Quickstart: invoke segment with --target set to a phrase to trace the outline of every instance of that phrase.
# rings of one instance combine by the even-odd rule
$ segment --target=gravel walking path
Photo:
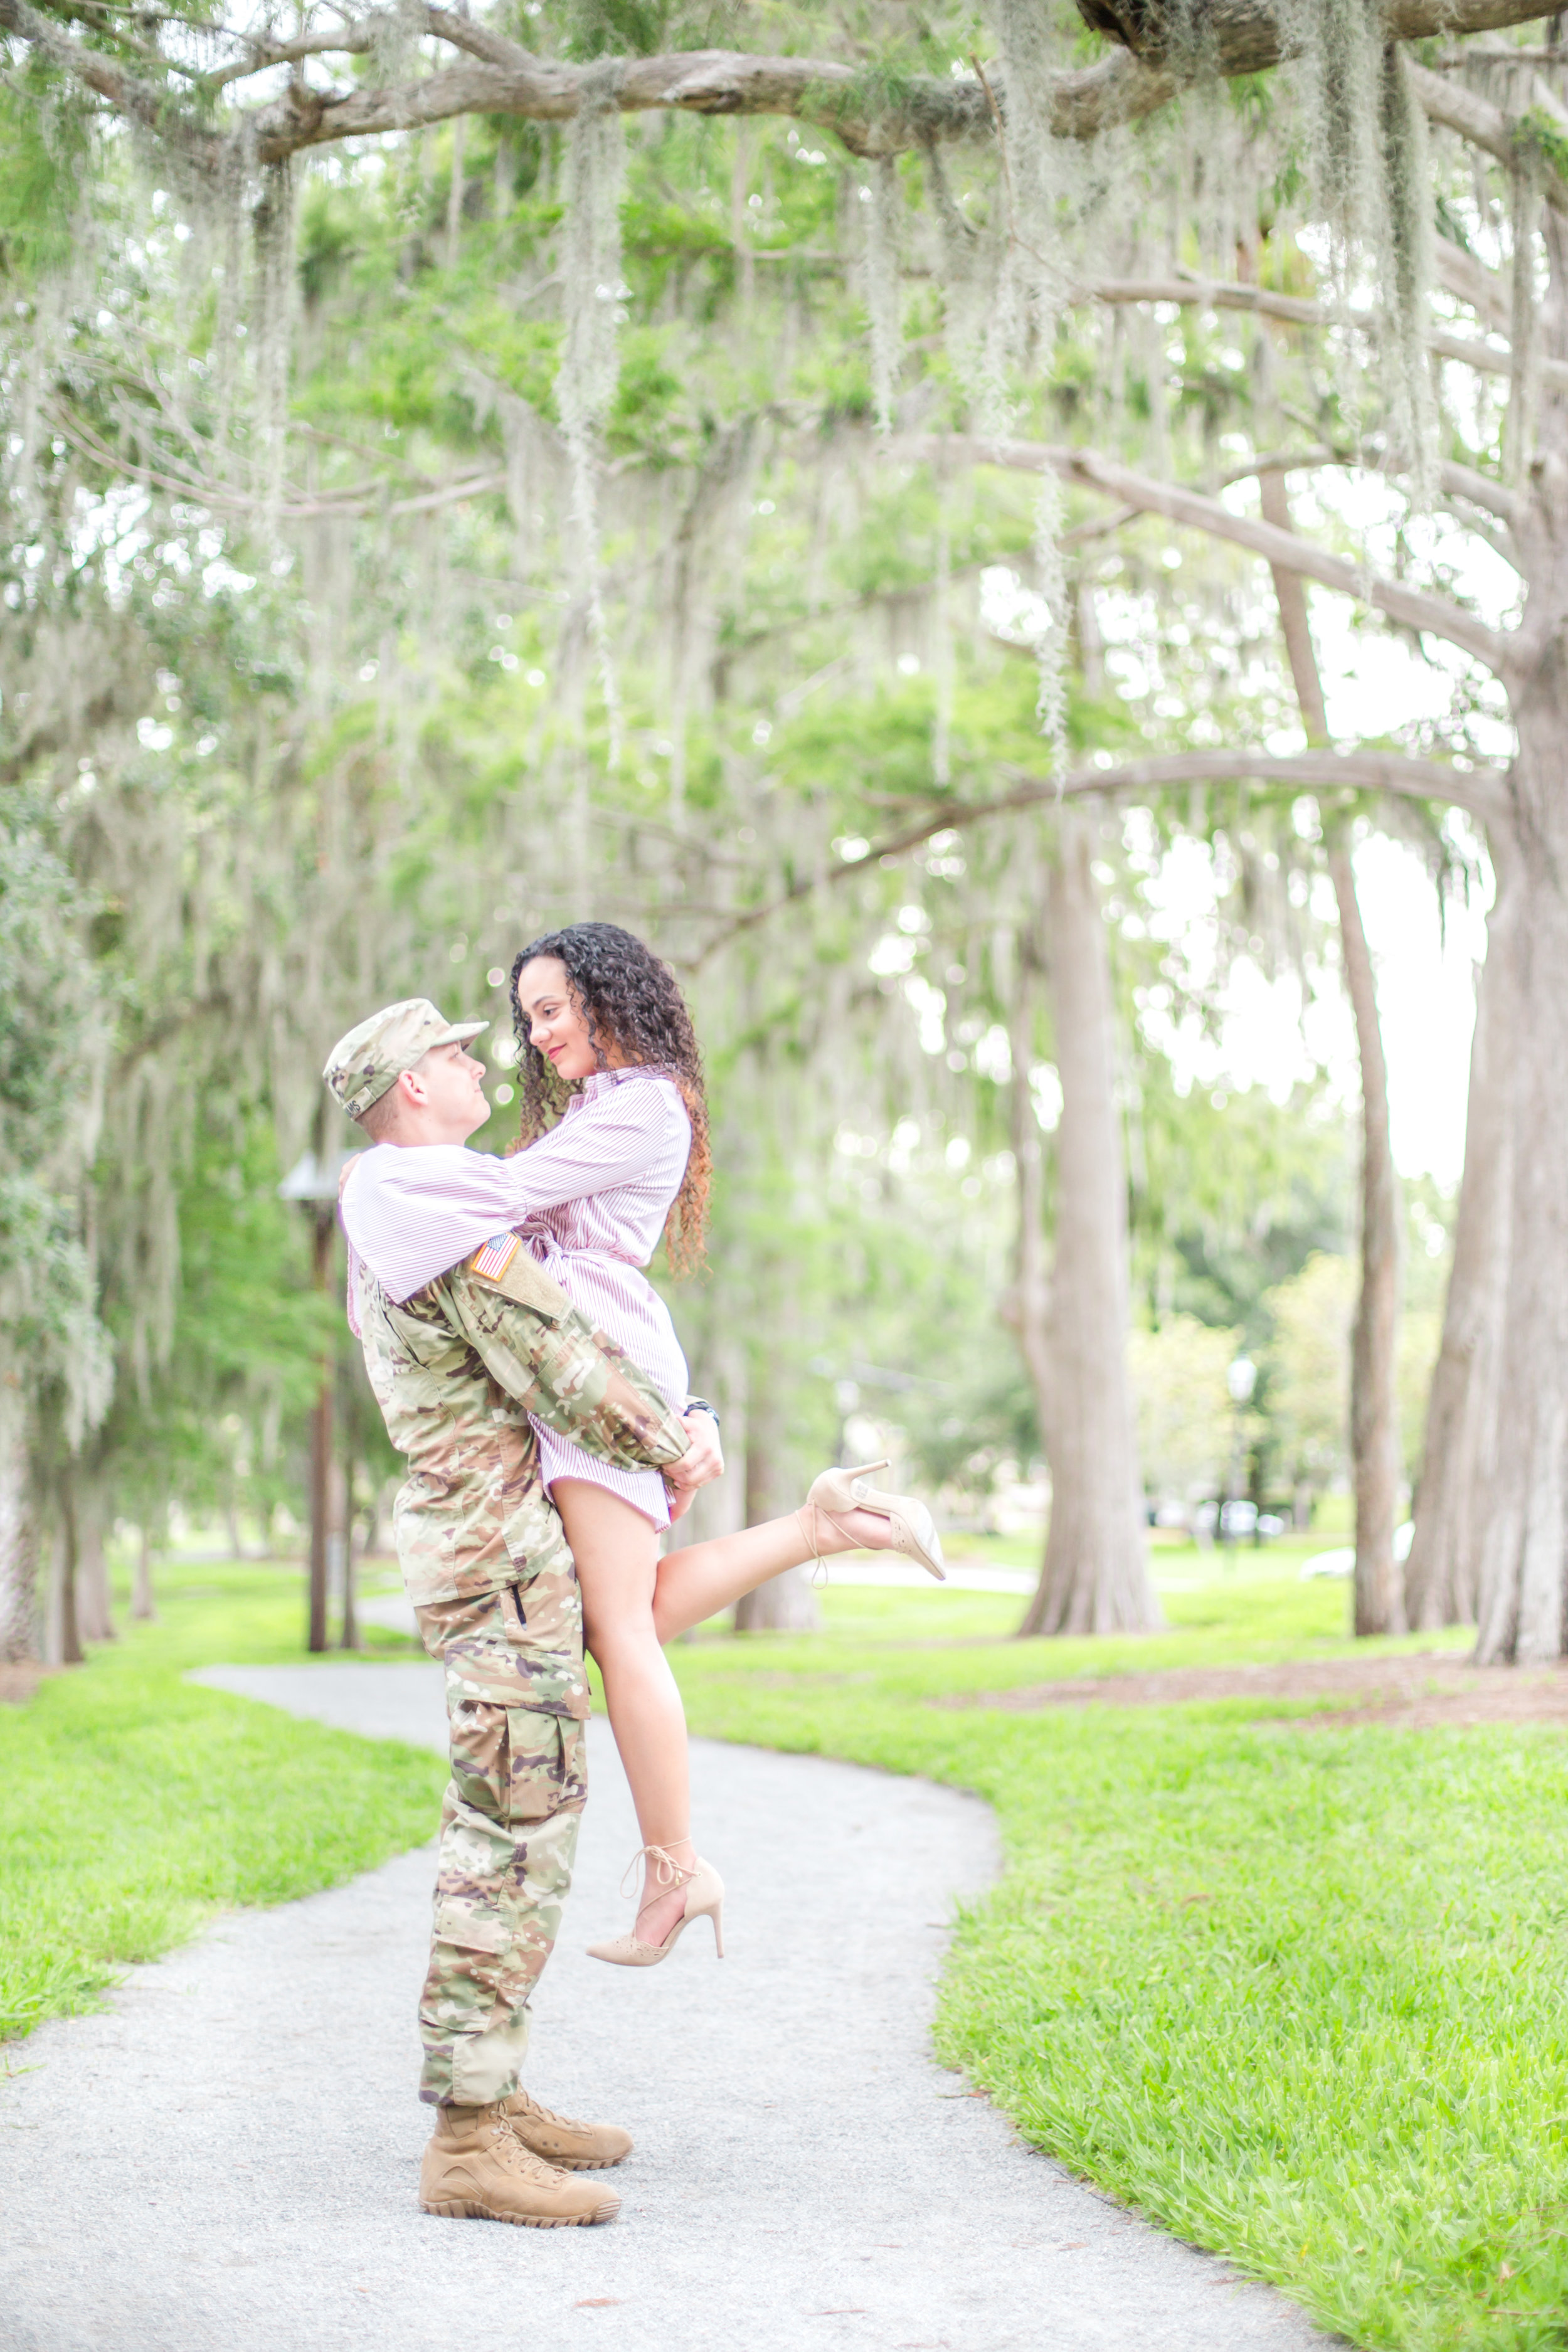
[[[996,1868],[990,1812],[962,1794],[826,1761],[696,1743],[698,1822],[731,1890],[724,1963],[695,1927],[668,1967],[636,1974],[588,1961],[583,1944],[626,1924],[615,1888],[636,1840],[628,1798],[605,1727],[595,1725],[594,1787],[565,1932],[538,1996],[529,2086],[552,2105],[626,2124],[638,2148],[616,2175],[622,2216],[601,2228],[542,2232],[421,2216],[414,2191],[428,2118],[416,2101],[413,2008],[426,1950],[433,1852],[420,1849],[344,1887],[277,1909],[230,1916],[195,1944],[130,1974],[106,2013],[47,2026],[18,2052],[19,2071],[0,2094],[0,2346],[19,2352],[1303,2352],[1330,2344],[1288,2300],[1126,2215],[1016,2142],[1003,2118],[928,2056],[931,1989],[953,1900],[982,1890]],[[372,1735],[444,1744],[439,1674],[422,1664],[209,1669],[201,1681]]]

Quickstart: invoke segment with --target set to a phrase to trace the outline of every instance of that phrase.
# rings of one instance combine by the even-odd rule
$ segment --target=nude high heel
[[[940,1538],[929,1510],[918,1498],[883,1492],[869,1485],[870,1473],[891,1466],[887,1459],[861,1465],[831,1468],[819,1475],[809,1488],[805,1508],[818,1510],[844,1533],[835,1515],[861,1508],[889,1520],[892,1539],[892,1549],[918,1561],[935,1580],[946,1580],[946,1566]]]
[[[661,1892],[672,1891],[678,1885],[685,1887],[685,1908],[660,1944],[648,1944],[631,1934],[588,1947],[589,1956],[617,1965],[644,1968],[656,1965],[670,1955],[685,1927],[697,1917],[706,1916],[712,1919],[717,1958],[723,1958],[722,1925],[723,1884],[717,1872],[699,1856],[689,1868],[677,1862],[664,1848],[651,1844],[639,1849],[627,1873],[634,1872],[645,1854],[655,1856],[655,1881]]]

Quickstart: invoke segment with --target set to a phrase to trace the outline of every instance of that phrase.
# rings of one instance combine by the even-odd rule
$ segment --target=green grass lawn
[[[994,1895],[963,1916],[941,1994],[938,2042],[1037,2145],[1174,2229],[1283,2285],[1355,2343],[1411,2352],[1542,2352],[1568,2345],[1568,1900],[1561,1853],[1568,1808],[1568,1742],[1544,1727],[1446,1733],[1303,1727],[1300,1699],[1026,1713],[973,1704],[977,1696],[1110,1670],[1365,1654],[1345,1637],[1345,1585],[1296,1580],[1298,1559],[1322,1538],[1224,1560],[1166,1546],[1155,1555],[1169,1629],[1146,1638],[1016,1643],[1016,1598],[932,1590],[828,1589],[821,1635],[735,1639],[712,1627],[672,1650],[694,1731],[916,1772],[981,1792],[997,1810],[1008,1867]],[[162,1622],[46,1685],[26,1708],[0,1710],[0,1926],[9,2030],[90,2001],[120,1964],[167,1947],[216,1905],[279,1900],[338,1880],[430,1833],[443,1769],[436,1757],[332,1734],[179,1681],[195,1662],[299,1657],[300,1579],[275,1568],[202,1565],[174,1572]],[[971,1558],[1027,1560],[1032,1544],[966,1546]],[[413,1645],[372,1633],[384,1655]]]
[[[1021,1713],[936,1701],[1084,1674],[1435,1646],[1348,1642],[1344,1585],[1296,1582],[1293,1559],[1251,1555],[1197,1590],[1166,1590],[1170,1631],[1147,1638],[1021,1643],[1005,1639],[1019,1604],[1003,1596],[847,1590],[825,1595],[828,1631],[819,1637],[704,1638],[673,1651],[694,1731],[929,1775],[983,1794],[997,1809],[1008,1868],[994,1895],[964,1915],[940,1998],[939,2049],[990,2093],[1026,2138],[1168,2225],[1289,2289],[1324,2322],[1363,2346],[1537,2352],[1568,2344],[1568,1894],[1562,1853],[1568,1811],[1568,1742],[1544,1727],[1440,1733],[1298,1728],[1301,1703],[1252,1698],[1196,1706]]]
[[[86,1666],[47,1678],[24,1706],[0,1706],[0,2040],[25,2035],[45,2018],[91,2007],[126,1963],[151,1958],[187,1937],[217,1907],[281,1902],[340,1882],[432,1835],[446,1771],[435,1754],[342,1735],[182,1681],[187,1667],[217,1660],[299,1658],[303,1584],[292,1570],[201,1564],[173,1575],[159,1623],[131,1627],[122,1641],[95,1650]],[[26,2063],[12,2042],[9,2064]]]

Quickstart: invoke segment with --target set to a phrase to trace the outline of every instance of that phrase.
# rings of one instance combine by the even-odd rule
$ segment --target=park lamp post
[[[1254,1394],[1258,1377],[1258,1367],[1243,1351],[1226,1367],[1226,1384],[1233,1406],[1233,1445],[1226,1503],[1221,1508],[1219,1535],[1222,1544],[1233,1544],[1236,1538],[1234,1515],[1229,1507],[1240,1499],[1239,1485],[1243,1463],[1243,1437],[1245,1412]]]
[[[331,1484],[335,1359],[331,1350],[321,1360],[317,1397],[311,1413],[310,1480],[310,1532],[308,1650],[316,1654],[328,1649]],[[323,1294],[331,1286],[340,1173],[351,1153],[340,1151],[321,1156],[307,1150],[278,1187],[279,1198],[295,1202],[308,1214],[311,1227],[313,1286]]]

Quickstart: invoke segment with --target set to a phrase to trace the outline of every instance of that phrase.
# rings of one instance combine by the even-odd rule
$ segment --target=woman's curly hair
[[[565,969],[572,1001],[585,1021],[599,1068],[610,1068],[612,1053],[620,1064],[658,1068],[678,1086],[691,1123],[692,1139],[682,1185],[667,1219],[665,1236],[671,1269],[679,1276],[691,1273],[702,1264],[711,1173],[708,1113],[700,1052],[689,1010],[672,971],[640,939],[614,924],[589,921],[542,936],[523,948],[511,967],[510,986],[521,1083],[521,1146],[535,1140],[558,1122],[574,1090],[529,1041],[529,1022],[518,1004],[518,982],[525,965],[541,957],[557,958]]]

